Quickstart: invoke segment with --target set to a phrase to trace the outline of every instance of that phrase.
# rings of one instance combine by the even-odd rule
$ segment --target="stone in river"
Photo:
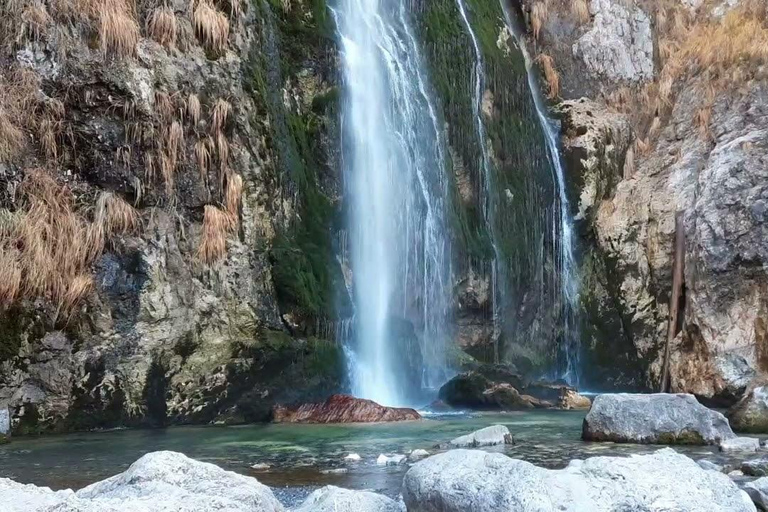
[[[423,449],[414,449],[409,453],[407,458],[409,462],[416,462],[425,458],[431,454],[429,452]]]
[[[760,448],[760,442],[758,438],[742,437],[733,437],[735,438],[725,439],[720,442],[719,447],[720,451],[725,452],[757,452]]]
[[[355,453],[350,453],[343,458],[347,461],[353,462],[357,462],[361,460],[361,456],[359,454]]]
[[[768,386],[759,386],[751,390],[737,403],[732,408],[728,410],[727,415],[732,426],[737,431],[759,433],[768,433]]]
[[[764,511],[768,510],[768,477],[763,477],[756,480],[743,484],[742,488],[750,497],[755,504],[759,509]]]
[[[466,435],[458,437],[449,442],[449,446],[454,448],[477,447],[507,444],[514,444],[514,440],[507,427],[502,425],[494,425],[476,431]]]
[[[745,475],[754,476],[768,476],[768,457],[762,457],[758,458],[752,459],[743,462],[740,469]]]
[[[585,441],[607,441],[652,444],[690,444],[711,445],[735,437],[725,417],[718,412],[709,409],[699,403],[693,395],[685,394],[605,394],[597,396],[584,420],[582,436]]]
[[[550,470],[500,454],[474,450],[453,450],[433,456],[417,463],[406,473],[402,490],[404,502],[409,512],[549,512],[559,511],[582,512],[644,511],[709,512],[753,512],[755,508],[748,495],[724,474],[701,469],[693,460],[666,447],[650,455],[623,457],[594,457],[581,461],[573,461],[564,469]]]
[[[371,400],[356,398],[349,395],[338,394],[330,396],[324,403],[316,403],[304,404],[296,408],[291,408],[283,406],[274,406],[273,411],[273,421],[280,423],[360,423],[383,422],[414,420],[422,418],[418,412],[410,408],[403,408],[385,407]]]
[[[384,454],[380,454],[376,462],[379,465],[394,466],[402,464],[406,462],[406,456],[401,454],[394,454],[388,455]]]
[[[197,461],[175,452],[162,451],[146,454],[136,461],[124,472],[76,491],[52,491],[30,485],[24,486],[6,479],[0,479],[0,508],[4,512],[135,512],[240,512],[245,510],[263,512],[283,512],[283,508],[270,489],[253,478],[226,471],[212,464]]]
[[[349,490],[333,486],[327,486],[313,492],[295,512],[402,512],[397,502],[385,496],[368,491]]]
[[[0,444],[7,443],[10,439],[11,433],[10,410],[6,407],[0,407]]]

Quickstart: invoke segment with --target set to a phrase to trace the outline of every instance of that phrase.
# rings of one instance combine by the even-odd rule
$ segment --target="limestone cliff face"
[[[338,195],[335,159],[336,101],[336,72],[326,10],[323,2],[197,2],[190,3],[122,2],[24,2],[19,12],[3,12],[1,74],[7,78],[0,113],[3,129],[0,156],[0,213],[29,226],[41,180],[59,197],[71,198],[65,208],[85,235],[80,239],[58,231],[56,222],[46,223],[46,242],[72,245],[56,258],[44,251],[50,265],[62,265],[98,233],[107,233],[78,277],[86,290],[72,301],[48,287],[37,294],[29,275],[31,236],[15,229],[1,230],[0,253],[20,269],[20,291],[0,293],[0,402],[11,408],[17,433],[176,422],[264,420],[275,400],[320,399],[341,386],[343,371],[339,349],[323,329],[334,314],[333,283],[341,271],[331,251]],[[110,229],[115,221],[108,205],[101,216],[98,199],[134,213],[130,229]],[[109,8],[124,25],[118,34],[106,21]],[[14,129],[24,135],[17,145],[6,144]]]
[[[587,319],[584,329],[589,358],[606,377],[617,353],[625,366],[617,384],[657,388],[662,371],[663,347],[667,337],[668,305],[671,292],[675,212],[683,212],[686,240],[683,324],[671,348],[670,373],[672,390],[689,392],[724,404],[738,397],[752,378],[765,371],[767,257],[765,203],[768,192],[766,146],[768,127],[768,84],[764,71],[766,53],[751,42],[768,40],[765,4],[700,2],[670,6],[654,1],[622,2],[590,0],[587,14],[552,5],[545,20],[540,16],[538,50],[555,56],[555,67],[560,70],[564,141],[582,234],[582,301]],[[522,6],[532,23],[537,2]],[[742,41],[740,27],[749,27]],[[718,47],[705,55],[708,44]]]

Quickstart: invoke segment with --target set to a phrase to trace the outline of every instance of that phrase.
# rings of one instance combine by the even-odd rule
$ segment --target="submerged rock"
[[[727,412],[727,416],[734,430],[739,431],[757,433],[768,433],[768,386],[760,386],[754,388],[749,392]]]
[[[751,476],[768,476],[768,457],[759,457],[761,458],[751,459],[743,462],[740,468],[743,474]]]
[[[355,453],[350,453],[343,458],[347,461],[353,462],[357,462],[361,460],[361,456],[359,454]]]
[[[385,496],[367,491],[349,490],[333,486],[327,486],[313,492],[295,512],[400,512],[400,508],[397,502]]]
[[[749,496],[758,508],[764,511],[768,510],[768,477],[763,477],[753,481],[745,483],[742,488]]]
[[[0,503],[14,508],[3,508],[4,512],[40,512],[52,510],[63,512],[170,512],[240,512],[244,510],[263,512],[282,512],[283,508],[270,489],[253,478],[226,471],[212,464],[197,461],[175,452],[161,451],[147,454],[135,462],[124,472],[75,492],[69,491],[53,492],[46,488],[16,484],[6,479],[0,479]]]
[[[304,404],[295,409],[277,405],[273,410],[273,421],[279,423],[363,423],[414,420],[422,418],[415,409],[386,407],[370,400],[356,398],[349,395],[337,394],[331,396],[323,403]]]
[[[649,455],[624,457],[596,457],[581,461],[574,461],[562,470],[548,470],[501,454],[470,450],[454,450],[431,457],[414,465],[406,474],[403,486],[403,498],[409,512],[504,512],[513,510],[519,512],[569,511],[588,512],[674,510],[678,512],[722,511],[737,512],[755,511],[754,506],[748,496],[723,474],[702,469],[691,459],[666,448]]]
[[[724,470],[723,466],[717,464],[711,461],[705,459],[697,460],[697,464],[704,470],[709,470],[721,472]]]
[[[406,456],[401,454],[389,454],[391,455],[384,454],[380,454],[376,462],[378,465],[393,466],[404,464],[406,460]]]
[[[507,427],[502,425],[493,425],[476,431],[466,435],[458,437],[449,442],[449,446],[454,448],[477,447],[505,444],[514,444],[514,440]]]
[[[736,437],[728,439],[722,440],[719,445],[720,452],[757,452],[760,448],[760,443],[759,439],[746,437]]]
[[[607,441],[652,444],[719,444],[721,441],[735,437],[726,419],[723,415],[700,404],[691,394],[625,394],[602,394],[596,397],[590,410],[584,419],[582,436],[585,441]]]

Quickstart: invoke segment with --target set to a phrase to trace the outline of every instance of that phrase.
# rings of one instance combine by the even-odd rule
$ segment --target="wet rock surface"
[[[508,444],[514,444],[514,440],[507,427],[502,425],[493,425],[456,438],[450,441],[446,447],[459,448],[474,448],[486,446],[490,446]]]
[[[752,389],[736,404],[727,412],[727,416],[733,429],[737,431],[759,433],[768,433],[768,386],[757,386]]]
[[[565,510],[598,512],[616,510],[654,510],[663,502],[663,508],[687,512],[714,510],[746,512],[755,510],[753,503],[726,475],[701,469],[694,461],[667,448],[650,455],[623,457],[596,457],[581,461],[573,461],[563,470],[548,470],[500,454],[463,450],[454,450],[431,457],[414,465],[406,474],[403,486],[403,499],[409,511],[424,512],[438,510],[442,512],[548,511]]]
[[[604,394],[596,397],[590,410],[584,420],[582,438],[588,441],[607,441],[650,444],[718,444],[722,441],[733,439],[735,435],[731,430],[727,420],[723,415],[700,404],[693,395],[677,394]]]
[[[310,494],[303,504],[294,511],[297,512],[402,512],[399,504],[390,498],[368,491],[354,491],[332,486],[326,486]]]
[[[273,410],[273,421],[279,423],[366,423],[417,420],[422,418],[418,412],[409,408],[396,408],[382,406],[370,400],[356,398],[350,395],[337,394],[330,397],[323,403],[304,404],[294,408],[282,406],[276,406]]]

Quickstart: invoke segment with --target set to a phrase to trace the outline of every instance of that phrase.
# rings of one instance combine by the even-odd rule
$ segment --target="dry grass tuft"
[[[559,94],[559,75],[554,66],[554,62],[553,58],[545,54],[541,54],[536,58],[541,67],[548,86],[548,99],[555,99]]]
[[[120,197],[111,192],[104,191],[99,194],[96,205],[96,212],[94,216],[95,222],[101,229],[106,239],[117,234],[124,235],[134,232],[139,222],[139,217],[137,211],[128,203]]]
[[[0,306],[12,304],[16,301],[22,289],[22,270],[20,260],[19,262],[20,255],[17,249],[9,244],[0,244]]]
[[[531,8],[531,25],[533,32],[534,39],[538,40],[541,30],[548,17],[548,7],[546,1],[536,1]]]
[[[194,151],[201,181],[205,186],[208,174],[211,164],[212,155],[211,154],[211,150],[213,143],[212,139],[208,138],[199,139],[195,144]]]
[[[196,94],[190,93],[187,98],[186,105],[186,112],[189,119],[190,124],[194,127],[198,126],[201,116],[202,110],[200,100]]]
[[[584,24],[590,21],[591,17],[587,0],[572,0],[571,5],[571,12],[573,16],[579,24]]]
[[[174,116],[174,104],[173,100],[169,94],[163,91],[155,91],[154,98],[155,110],[159,116],[160,119],[165,123],[171,122]]]
[[[221,174],[222,178],[228,166],[229,154],[229,144],[227,139],[222,132],[217,132],[215,139],[215,144],[217,156],[219,163],[219,170]]]
[[[213,105],[211,117],[211,127],[212,133],[220,132],[226,127],[231,111],[231,104],[223,99],[218,99]]]
[[[231,174],[228,176],[225,196],[225,207],[227,212],[233,220],[236,225],[239,218],[239,214],[243,187],[243,181],[241,176],[237,174]]]
[[[126,0],[102,0],[98,6],[99,33],[101,49],[105,56],[112,55],[119,57],[126,57],[135,55],[138,42],[140,37],[138,24],[133,14],[133,10],[128,4]]]
[[[43,3],[36,1],[25,6],[22,13],[21,18],[20,37],[27,40],[38,40],[43,37],[52,21],[51,17]]]
[[[15,125],[6,109],[0,103],[0,162],[8,162],[20,153],[24,145],[25,141],[23,132]]]
[[[228,233],[233,230],[233,221],[230,215],[226,212],[212,205],[206,205],[204,211],[203,229],[199,247],[198,246],[197,257],[206,264],[210,265],[222,259],[226,254],[226,240]]]
[[[177,21],[174,11],[166,6],[155,8],[148,17],[147,26],[147,32],[150,37],[167,48],[172,48],[176,46],[178,28]]]
[[[198,0],[194,9],[192,19],[196,34],[199,40],[206,50],[216,54],[220,54],[225,50],[228,40],[230,27],[228,18],[221,12],[208,0]]]

